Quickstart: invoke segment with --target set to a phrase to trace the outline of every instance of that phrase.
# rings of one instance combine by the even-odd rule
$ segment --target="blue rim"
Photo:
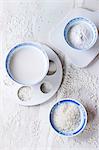
[[[86,125],[87,121],[87,113],[85,109],[82,104],[81,104],[75,100],[67,99],[63,100],[62,100],[56,103],[52,108],[50,112],[49,118],[50,122],[51,125],[54,130],[58,133],[65,136],[70,137],[77,135],[83,131]],[[65,132],[65,133],[61,131],[59,131],[56,127],[55,129],[54,123],[52,117],[53,112],[56,108],[57,106],[63,103],[67,103],[66,102],[74,103],[75,104],[79,107],[82,108],[83,116],[83,122],[80,128],[81,129],[76,130],[78,131],[70,132]]]
[[[96,43],[97,39],[97,32],[98,34],[97,29],[94,23],[90,21],[90,20],[83,17],[78,17],[76,18],[75,18],[69,21],[66,25],[64,29],[64,38],[68,45],[73,48],[80,51],[87,50],[89,49]],[[80,49],[76,48],[72,45],[73,44],[69,42],[68,37],[68,33],[71,28],[73,25],[72,24],[75,22],[79,22],[77,21],[85,21],[89,23],[92,27],[94,31],[93,35],[94,37],[93,38],[93,42],[90,43],[93,44],[88,47],[90,48]],[[72,26],[68,29],[69,25],[72,25]]]
[[[10,61],[9,60],[11,55],[13,55],[13,52],[18,48],[24,46],[33,46],[40,49],[42,48],[36,44],[32,43],[22,43],[20,44],[19,44],[12,48],[8,54],[6,58],[5,65],[6,70],[10,78],[14,81],[19,84],[25,85],[29,85],[27,84],[24,83],[24,84],[14,79],[14,78],[10,71],[9,64]],[[31,85],[33,84],[28,84]]]

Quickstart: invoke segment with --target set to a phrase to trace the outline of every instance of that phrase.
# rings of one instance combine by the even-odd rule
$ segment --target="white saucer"
[[[96,18],[99,18],[99,11],[90,11],[86,9],[78,8],[76,9],[72,9],[64,19],[58,24],[54,27],[50,33],[49,38],[49,43],[56,48],[60,49],[65,55],[65,56],[69,58],[70,62],[78,67],[85,67],[90,63],[91,63],[94,58],[98,55],[99,51],[99,36],[98,39],[95,45],[89,50],[81,52],[81,51],[79,52],[75,50],[74,51],[67,45],[65,40],[64,37],[64,29],[67,22],[72,19],[76,17],[84,17],[88,18],[92,21],[94,22],[98,29],[99,29],[99,19]]]
[[[57,91],[61,83],[62,79],[62,65],[60,60],[56,53],[50,48],[47,46],[43,44],[37,43],[35,44],[37,44],[43,48],[45,48],[43,49],[47,52],[49,60],[53,61],[55,63],[56,67],[57,68],[55,73],[51,75],[46,75],[46,77],[39,83],[37,85],[31,86],[32,90],[32,95],[31,99],[27,100],[25,100],[25,101],[21,99],[18,97],[18,93],[19,89],[23,88],[21,87],[26,87],[13,81],[17,88],[14,90],[13,91],[14,93],[13,94],[14,98],[20,105],[27,106],[37,105],[45,102],[49,100]],[[50,90],[47,94],[45,91],[45,93],[40,89],[42,88],[40,88],[43,83],[45,83],[49,84],[51,89]]]

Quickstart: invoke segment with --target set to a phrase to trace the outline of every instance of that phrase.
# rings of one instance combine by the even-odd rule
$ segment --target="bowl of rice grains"
[[[87,123],[87,113],[83,105],[79,102],[75,100],[71,99],[67,98],[69,99],[63,99],[55,104],[51,109],[49,117],[50,123],[55,132],[61,135],[63,135],[67,137],[72,137],[77,135],[81,133],[84,129]]]

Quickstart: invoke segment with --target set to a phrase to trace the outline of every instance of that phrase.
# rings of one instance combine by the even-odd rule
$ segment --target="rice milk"
[[[10,73],[13,79],[20,83],[25,84],[32,84],[32,83],[34,84],[42,80],[46,74],[47,73],[48,65],[48,59],[46,54],[45,56],[45,53],[38,48],[31,46],[23,46],[21,47],[13,53],[13,55],[11,56],[9,65]]]

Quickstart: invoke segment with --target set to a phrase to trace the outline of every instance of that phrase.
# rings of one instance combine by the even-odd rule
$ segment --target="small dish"
[[[27,42],[25,43],[19,44],[15,47],[9,52],[5,55],[5,71],[4,76],[8,75],[9,80],[13,80],[14,84],[15,86],[14,88],[10,88],[7,92],[8,96],[9,95],[9,91],[10,89],[12,93],[13,91],[13,94],[17,103],[20,105],[25,106],[32,106],[41,104],[47,101],[56,93],[59,88],[62,81],[63,72],[62,67],[61,61],[60,60],[57,54],[48,46],[44,44],[37,42]],[[8,69],[10,69],[9,66],[11,56],[18,50],[18,52],[20,48],[24,48],[26,47],[30,47],[35,49],[32,49],[36,51],[36,48],[40,48],[37,50],[42,53],[44,52],[45,60],[47,55],[48,59],[48,60],[46,63],[46,71],[44,72],[46,75],[40,82],[34,85],[34,83],[27,80],[27,82],[23,83],[21,80],[21,83],[15,80],[15,78],[13,79],[13,77],[14,76],[10,76],[9,72],[10,73]],[[35,65],[34,68],[36,70],[38,70],[37,65]],[[17,67],[14,67],[15,71],[17,71]],[[22,74],[20,73],[19,75],[23,78]],[[28,62],[26,56],[26,63]],[[44,68],[44,64],[43,66],[43,70],[45,70]],[[20,59],[16,59],[16,61],[18,60]],[[32,67],[33,69],[33,64]],[[26,70],[26,65],[25,68]],[[37,58],[36,56],[35,58]],[[38,59],[37,60],[38,62]],[[11,74],[12,75],[12,72]]]
[[[71,99],[67,98],[69,99],[63,99],[55,104],[51,109],[49,117],[50,122],[51,126],[54,130],[54,132],[55,130],[57,134],[58,132],[58,135],[66,136],[67,137],[71,137],[75,136],[79,134],[85,129],[87,122],[87,113],[83,105],[79,102],[75,100]],[[70,104],[74,104],[79,109],[80,113],[80,118],[81,120],[79,125],[78,128],[74,129],[76,130],[66,132],[62,131],[60,131],[60,130],[56,128],[53,118],[54,113],[57,107],[58,107],[62,104],[66,104],[66,103]]]
[[[93,47],[97,40],[98,36],[98,31],[96,25],[90,20],[86,18],[80,17],[76,17],[78,18],[71,19],[66,25],[64,31],[64,36],[65,40],[69,46],[75,50],[83,51],[84,50],[88,50]],[[76,33],[72,33],[72,39],[71,41],[69,34],[70,36],[71,31],[75,32]],[[83,46],[82,44],[81,46],[81,41],[82,42]],[[83,41],[86,40],[86,42]],[[76,42],[80,42],[80,43],[78,43]],[[77,44],[78,44],[80,45],[78,46]],[[82,29],[80,28],[83,27]],[[73,40],[74,38],[74,42]]]

